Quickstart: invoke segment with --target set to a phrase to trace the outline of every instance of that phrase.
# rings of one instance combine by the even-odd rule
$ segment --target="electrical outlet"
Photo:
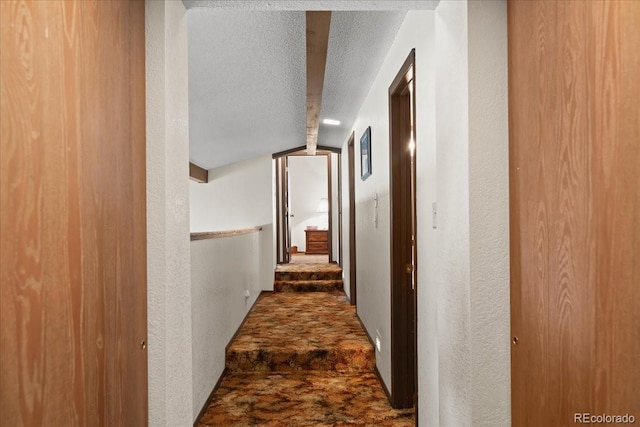
[[[244,295],[245,299],[251,298],[250,297],[250,292],[249,290],[245,290]]]

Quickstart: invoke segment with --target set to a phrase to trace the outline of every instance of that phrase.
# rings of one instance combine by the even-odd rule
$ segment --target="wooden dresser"
[[[308,230],[308,229],[304,231],[306,235],[305,246],[306,250],[305,251],[306,254],[328,254],[328,230]]]

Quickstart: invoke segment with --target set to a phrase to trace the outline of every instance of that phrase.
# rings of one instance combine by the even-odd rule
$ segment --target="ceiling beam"
[[[307,87],[307,153],[310,155],[315,155],[317,144],[320,114],[322,103],[322,96],[324,81],[331,15],[331,11],[306,11],[306,65]]]

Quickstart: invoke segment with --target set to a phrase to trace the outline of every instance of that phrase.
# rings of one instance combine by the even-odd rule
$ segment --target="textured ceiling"
[[[338,128],[320,124],[318,144],[339,147],[346,140],[356,115],[382,63],[408,8],[432,9],[438,1],[315,1],[225,1],[183,0],[188,8],[190,155],[192,162],[209,169],[306,144],[306,85],[305,20],[304,8],[313,3],[315,11],[325,6],[337,10],[348,6],[359,11],[334,11],[332,15],[321,116],[342,120]],[[378,11],[385,4],[388,11]]]
[[[190,160],[204,168],[211,168],[305,144],[306,135],[305,12],[259,12],[233,9],[229,10],[198,9],[188,11]]]
[[[321,117],[338,119],[342,122],[340,126],[329,126],[321,123],[318,136],[318,145],[341,147],[348,137],[357,114],[382,64],[406,13],[405,11],[357,11],[333,12],[330,32],[322,104]]]

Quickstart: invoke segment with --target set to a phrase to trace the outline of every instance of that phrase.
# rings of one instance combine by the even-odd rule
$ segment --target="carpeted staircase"
[[[236,336],[226,349],[226,373],[211,402],[199,422],[199,426],[319,426],[412,426],[416,423],[412,411],[391,409],[375,372],[375,352],[355,314],[355,307],[349,305],[343,292],[342,271],[337,265],[325,264],[290,264],[278,267],[275,273],[274,292],[261,295]]]
[[[254,308],[237,337],[226,350],[226,366],[229,371],[238,372],[258,371],[263,372],[287,372],[305,370],[352,372],[373,372],[375,365],[375,353],[355,315],[355,309],[347,303],[344,293],[341,268],[332,264],[280,267],[275,271],[274,293],[263,297]]]
[[[322,269],[314,269],[312,264],[307,270],[300,268],[292,270],[276,270],[275,274],[274,291],[279,292],[343,292],[342,269],[331,265]]]

